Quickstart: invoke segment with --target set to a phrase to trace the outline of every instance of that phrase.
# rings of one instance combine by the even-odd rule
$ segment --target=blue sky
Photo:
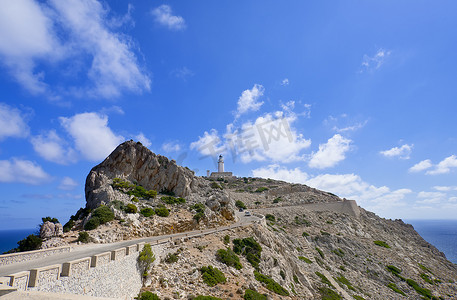
[[[35,227],[44,216],[58,217],[63,223],[84,204],[84,181],[91,168],[102,161],[119,143],[130,139],[139,140],[154,152],[171,157],[202,175],[215,168],[213,156],[224,153],[226,169],[240,176],[258,176],[302,183],[358,201],[359,205],[387,218],[422,219],[449,219],[457,216],[457,136],[456,132],[457,62],[457,3],[453,1],[288,1],[105,1],[11,0],[2,3],[0,14],[0,185],[0,229]]]

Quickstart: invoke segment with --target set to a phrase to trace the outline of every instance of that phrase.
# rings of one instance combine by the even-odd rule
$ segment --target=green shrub
[[[153,252],[152,251],[151,245],[147,243],[148,244],[145,244],[142,250],[139,254],[138,258],[138,262],[142,272],[143,278],[145,278],[148,274],[151,265],[155,260],[155,256]]]
[[[130,203],[131,204],[127,204],[125,208],[125,212],[128,213],[137,213],[137,209],[138,210],[136,206],[135,205]]]
[[[357,295],[353,295],[353,298],[357,300],[364,300],[366,299],[362,297]]]
[[[294,282],[297,284],[299,284],[299,282],[298,278],[294,273],[293,278]]]
[[[319,248],[317,247],[315,248],[317,252],[318,252],[322,259],[326,259],[325,258],[323,251]]]
[[[112,201],[108,204],[118,210],[122,210],[122,212],[125,208],[125,206],[123,202],[118,200],[113,200],[115,201]]]
[[[161,217],[168,217],[170,212],[165,206],[161,205],[159,206],[155,209],[156,216],[157,215]]]
[[[331,220],[327,220],[326,223],[329,224],[333,224],[333,221]]]
[[[266,220],[270,221],[271,222],[275,222],[276,220],[274,215],[268,214],[266,215],[265,216]]]
[[[387,248],[391,248],[386,242],[377,240],[373,242],[375,243],[374,244],[378,246]]]
[[[406,281],[408,285],[409,285],[419,294],[429,299],[433,298],[432,297],[432,294],[430,290],[425,288],[422,288],[418,283],[411,279],[407,279]]]
[[[418,264],[419,266],[422,270],[430,273],[433,274],[433,272],[428,268],[420,263]]]
[[[90,237],[88,233],[89,232],[81,231],[83,232],[79,232],[77,241],[84,243],[88,243],[90,239]]]
[[[306,219],[305,220],[305,216],[301,217],[299,216],[295,216],[295,220],[294,218],[295,224],[299,225],[303,225],[307,227],[311,226],[311,222]]]
[[[133,187],[134,185],[133,186],[130,182],[123,180],[119,178],[114,178],[113,180],[112,187],[115,189],[128,189]]]
[[[223,299],[211,296],[204,296],[200,295],[192,299],[195,300],[223,300]]]
[[[434,281],[430,279],[429,275],[425,274],[426,273],[421,273],[420,276],[424,281],[431,284],[435,284],[435,282]]]
[[[267,298],[267,296],[259,293],[253,290],[247,289],[246,291],[245,289],[244,299],[247,300],[266,300]]]
[[[100,224],[104,224],[114,219],[114,214],[110,208],[104,205],[101,205],[92,212],[92,214],[91,218],[95,217],[99,219]]]
[[[186,202],[186,200],[184,198],[180,197],[177,198],[172,196],[162,196],[161,199],[164,203],[172,205],[173,204],[181,204]]]
[[[226,265],[231,266],[238,270],[242,269],[242,264],[240,263],[239,258],[230,248],[225,249],[220,249],[216,252],[216,256],[219,261],[226,264]]]
[[[314,273],[319,277],[321,278],[321,282],[330,286],[330,287],[334,287],[331,283],[326,276],[321,273],[317,271]]]
[[[69,232],[72,228],[74,226],[75,222],[74,220],[70,219],[63,227],[63,231],[65,232]]]
[[[303,232],[302,235],[303,237],[307,237],[310,235],[306,232]]]
[[[172,254],[173,253],[168,253],[164,260],[165,262],[170,264],[173,263],[177,262],[179,258],[178,257],[176,253]]]
[[[145,292],[140,293],[138,297],[135,299],[142,300],[160,300],[160,299],[156,294],[149,291],[145,291]]]
[[[259,263],[260,263],[262,249],[259,243],[257,243],[252,237],[248,237],[250,238],[238,239],[233,240],[233,251],[237,254],[244,255],[248,261],[253,267],[258,268]]]
[[[210,266],[206,266],[208,267],[203,267],[199,270],[201,271],[202,275],[203,282],[212,287],[218,284],[219,283],[225,283],[226,279],[224,275],[218,268]]]
[[[157,194],[157,191],[153,190],[147,190],[141,186],[137,185],[135,185],[132,190],[127,191],[127,192],[128,195],[132,195],[139,198],[149,199],[150,198],[155,198]]]
[[[325,231],[321,231],[323,230],[320,231],[321,235],[327,236],[331,236],[329,235],[331,234]]]
[[[274,205],[276,203],[278,203],[283,200],[282,199],[281,197],[278,197],[273,200]]]
[[[336,254],[338,256],[343,257],[344,255],[344,253],[342,249],[338,248],[331,251]]]
[[[286,276],[284,271],[282,270],[280,270],[280,276],[281,276],[284,281],[286,277]]]
[[[235,206],[238,208],[246,209],[247,208],[245,204],[240,200],[238,200],[235,202]]]
[[[399,275],[402,271],[402,270],[393,265],[390,265],[386,266],[386,269],[391,272],[391,273],[395,275]]]
[[[42,244],[42,239],[38,236],[33,234],[26,237],[26,238],[17,242],[18,246],[17,250],[20,252],[26,251],[39,250]]]
[[[356,291],[354,287],[351,284],[348,279],[347,279],[342,275],[338,277],[336,277],[336,279],[338,282],[347,286],[349,290]]]
[[[260,193],[265,191],[269,189],[266,187],[260,187],[256,189],[255,192],[256,193]]]
[[[285,296],[289,296],[289,292],[270,277],[262,274],[256,271],[254,271],[254,275],[256,280],[262,283],[264,283],[266,288],[271,291],[279,295]]]
[[[190,207],[191,209],[196,211],[196,213],[193,217],[197,222],[197,223],[205,216],[204,212],[206,208],[204,204],[202,203],[197,203]]]
[[[391,289],[395,292],[400,294],[404,296],[406,296],[406,294],[401,290],[397,287],[395,283],[390,283],[386,286],[389,287]]]
[[[95,229],[100,225],[100,221],[99,218],[95,217],[91,217],[88,221],[84,226],[84,230],[91,230]]]
[[[319,290],[321,297],[322,300],[341,300],[342,298],[338,293],[327,287],[320,287]]]
[[[57,218],[52,218],[49,216],[45,217],[43,217],[42,220],[43,224],[44,223],[47,221],[54,223],[54,224],[59,223],[60,223]]]
[[[140,200],[136,197],[133,197],[132,200],[132,202],[138,203],[139,201]]]
[[[298,258],[303,261],[309,264],[313,263],[312,262],[311,260],[303,256],[299,256]]]
[[[230,240],[230,236],[229,235],[225,235],[224,238],[224,244],[227,244],[225,245],[229,244]]]
[[[211,188],[216,189],[221,189],[221,190],[223,189],[221,185],[220,185],[216,182],[212,182],[210,185]]]
[[[140,215],[141,214],[145,217],[149,217],[155,214],[154,210],[152,208],[148,207],[144,208],[143,207],[140,211]]]

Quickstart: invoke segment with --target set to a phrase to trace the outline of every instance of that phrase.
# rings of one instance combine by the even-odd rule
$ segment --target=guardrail
[[[0,267],[3,266],[15,263],[28,261],[46,257],[52,255],[59,253],[63,253],[72,251],[70,246],[61,246],[63,247],[58,247],[39,250],[35,250],[31,251],[14,253],[8,254],[4,254],[0,255]]]

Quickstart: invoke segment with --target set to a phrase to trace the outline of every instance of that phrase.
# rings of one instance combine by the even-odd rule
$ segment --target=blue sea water
[[[447,259],[457,265],[457,220],[405,220],[406,223],[412,224],[417,232],[428,242],[433,245],[446,255]]]
[[[7,251],[17,247],[17,242],[27,237],[28,235],[33,234],[37,232],[37,231],[36,227],[32,229],[24,229],[4,230],[0,230],[0,254]]]

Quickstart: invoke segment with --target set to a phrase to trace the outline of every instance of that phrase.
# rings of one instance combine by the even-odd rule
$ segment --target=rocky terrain
[[[262,178],[241,178],[219,179],[196,177],[191,170],[177,165],[175,161],[153,153],[139,143],[129,141],[122,144],[104,161],[90,171],[86,183],[86,207],[79,210],[63,228],[63,237],[51,237],[65,243],[73,243],[84,232],[88,233],[87,241],[103,243],[144,236],[150,236],[225,225],[236,221],[234,211],[244,204],[249,210],[265,216],[265,222],[204,237],[167,245],[158,253],[151,269],[145,278],[143,291],[150,291],[162,298],[186,299],[199,295],[209,295],[224,299],[309,299],[457,299],[457,266],[446,260],[445,256],[416,233],[413,227],[398,220],[386,220],[360,208],[353,214],[320,208],[344,201],[335,195],[302,185]],[[48,228],[49,233],[60,230]],[[317,210],[315,204],[323,204]]]

